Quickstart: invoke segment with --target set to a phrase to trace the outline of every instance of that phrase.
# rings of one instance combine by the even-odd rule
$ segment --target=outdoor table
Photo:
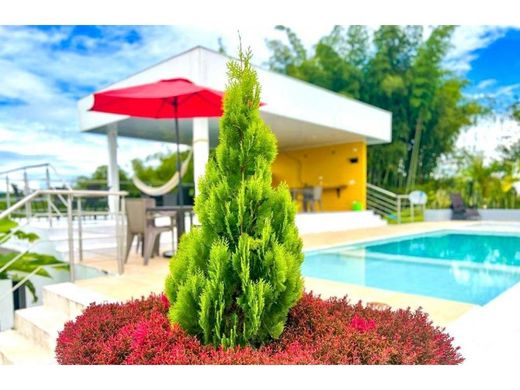
[[[146,212],[147,218],[152,219],[160,217],[170,217],[173,226],[173,219],[175,218],[176,222],[177,238],[176,242],[179,243],[181,237],[185,232],[185,216],[186,212],[190,212],[190,225],[194,224],[193,223],[193,206],[180,206],[160,206],[150,207],[146,208]],[[172,257],[174,250],[173,246],[175,242],[172,230],[172,252],[168,251],[163,254],[164,257]]]

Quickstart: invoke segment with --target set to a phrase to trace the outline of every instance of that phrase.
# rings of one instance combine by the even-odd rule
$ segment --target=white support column
[[[107,171],[108,179],[108,184],[109,190],[114,191],[120,191],[119,177],[119,173],[117,157],[117,124],[113,124],[108,127],[107,136],[109,157],[108,172]],[[110,211],[113,213],[118,211],[117,203],[118,199],[117,197],[111,197],[109,203]]]
[[[198,181],[200,177],[204,175],[205,167],[209,157],[209,123],[208,118],[193,118],[193,139],[192,146],[194,166],[195,195],[198,195]]]

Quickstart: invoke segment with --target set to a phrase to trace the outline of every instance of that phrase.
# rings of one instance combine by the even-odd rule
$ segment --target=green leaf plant
[[[49,278],[52,277],[45,267],[51,267],[55,269],[68,269],[69,265],[57,259],[53,256],[35,253],[29,251],[22,254],[8,249],[3,246],[13,237],[32,243],[40,239],[35,233],[27,233],[20,230],[16,222],[8,218],[4,218],[0,220],[0,279],[11,279],[15,285],[21,282],[28,276],[33,273],[38,276]],[[38,299],[35,287],[29,278],[20,286],[25,286],[30,292],[35,303]]]

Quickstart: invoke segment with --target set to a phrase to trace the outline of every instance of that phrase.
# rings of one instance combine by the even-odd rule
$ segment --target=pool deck
[[[491,364],[496,367],[520,363],[520,312],[517,308],[520,301],[520,283],[506,291],[484,306],[474,305],[422,296],[413,295],[320,279],[305,277],[305,289],[325,297],[348,295],[352,303],[360,300],[365,303],[374,302],[387,304],[394,308],[422,308],[424,312],[428,313],[434,325],[443,327],[454,339],[454,345],[459,346],[465,359],[464,365],[476,365]],[[104,295],[109,299],[125,300],[162,292],[169,261],[158,257],[151,260],[149,266],[143,266],[141,258],[132,252],[123,275],[106,277],[77,281],[77,285]],[[302,235],[305,251],[353,243],[456,228],[468,227],[472,230],[479,230],[479,222],[428,222],[400,225],[392,225],[339,232],[321,233]],[[84,263],[112,272],[117,271],[114,258],[106,259],[99,257],[85,260]]]
[[[440,222],[422,222],[398,225],[390,225],[366,229],[360,229],[337,232],[328,232],[302,235],[305,250],[325,248],[331,246],[349,244],[364,241],[390,238],[404,235],[408,235],[462,227],[475,225],[479,222],[461,221],[444,221]]]
[[[403,308],[410,307],[414,309],[421,307],[429,314],[434,324],[441,326],[445,326],[472,309],[474,305],[422,296],[408,294],[325,280],[305,277],[305,287],[307,291],[311,291],[324,297],[347,295],[353,303],[360,300],[365,303],[374,302],[386,304],[396,308]],[[125,300],[162,292],[164,288],[165,277],[168,272],[168,259],[157,257],[151,260],[148,266],[144,266],[140,257],[132,252],[130,256],[123,275],[97,278],[77,281],[75,284],[104,295],[112,299]],[[305,250],[309,250],[338,245],[348,244],[368,240],[380,239],[457,227],[468,225],[468,222],[430,222],[400,225],[390,225],[381,227],[340,232],[315,233],[302,236]],[[116,265],[113,258],[105,259],[99,256],[85,260],[83,264],[89,265],[115,273]]]

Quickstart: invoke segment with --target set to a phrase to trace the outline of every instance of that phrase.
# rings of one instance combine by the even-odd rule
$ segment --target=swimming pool
[[[301,272],[306,276],[360,285],[370,287],[481,305],[485,304],[512,286],[520,281],[520,234],[482,232],[443,231],[333,248],[306,253]]]

